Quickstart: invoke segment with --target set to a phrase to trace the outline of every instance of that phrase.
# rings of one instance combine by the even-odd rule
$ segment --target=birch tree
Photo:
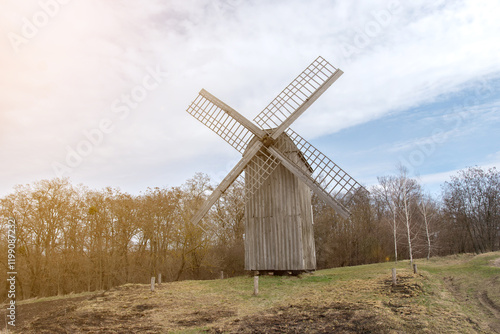
[[[427,245],[427,253],[426,257],[428,261],[431,256],[431,237],[430,232],[432,223],[435,219],[437,209],[435,203],[429,195],[426,195],[421,198],[419,205],[419,209],[423,219],[425,229],[425,233]]]
[[[413,246],[412,241],[415,234],[413,233],[414,227],[415,214],[417,210],[418,201],[421,196],[420,186],[417,181],[408,177],[408,172],[405,167],[400,167],[398,180],[401,193],[401,195],[396,196],[402,198],[402,203],[401,208],[403,212],[403,219],[406,229],[406,236],[408,243],[408,254],[410,258],[410,264],[413,264]]]
[[[397,263],[398,259],[398,239],[400,231],[400,227],[404,228],[404,233],[408,249],[408,256],[412,264],[413,262],[414,249],[413,240],[418,236],[418,225],[415,225],[418,201],[421,195],[421,188],[417,181],[408,177],[408,172],[402,165],[399,169],[399,175],[395,176],[384,176],[378,178],[379,184],[374,190],[376,197],[386,206],[386,220],[391,225],[393,237],[395,262]]]
[[[398,238],[397,234],[398,226],[398,209],[400,201],[399,197],[400,193],[397,188],[398,183],[396,177],[392,176],[385,176],[381,177],[378,177],[379,187],[374,188],[374,193],[375,193],[379,201],[386,207],[387,215],[386,219],[391,226],[394,249],[394,253],[395,263],[399,262],[398,261]]]

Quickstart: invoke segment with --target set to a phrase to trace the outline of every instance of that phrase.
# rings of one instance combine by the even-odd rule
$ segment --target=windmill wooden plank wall
[[[281,92],[254,120],[255,124],[232,108],[203,89],[186,111],[220,136],[242,154],[242,158],[215,189],[201,208],[191,219],[193,224],[197,224],[232,183],[245,171],[246,230],[245,243],[245,266],[246,270],[269,271],[297,271],[314,270],[316,265],[310,189],[314,191],[318,197],[337,211],[342,217],[349,218],[349,212],[344,205],[362,186],[337,165],[295,132],[288,127],[344,73],[333,66],[321,57],[318,57]]]
[[[253,195],[247,198],[245,216],[245,269],[257,271],[304,271],[315,270],[316,266],[311,195],[309,187],[283,166],[279,165]],[[310,167],[303,158],[300,151],[293,143],[286,134],[281,134],[276,144],[288,157],[305,171],[311,173]],[[258,178],[257,171],[262,169],[255,166],[250,166],[245,171],[245,183],[249,184],[254,180]],[[257,164],[266,159],[252,159],[249,164]],[[268,150],[261,150],[258,154],[269,155]]]

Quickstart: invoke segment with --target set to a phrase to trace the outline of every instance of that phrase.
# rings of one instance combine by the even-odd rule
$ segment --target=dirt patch
[[[187,315],[183,317],[183,319],[176,321],[176,325],[177,324],[183,327],[203,326],[214,322],[222,318],[230,317],[235,315],[235,312],[224,310],[214,310],[212,311],[197,311]]]
[[[383,321],[372,312],[361,305],[352,303],[334,303],[321,307],[310,305],[292,305],[275,308],[269,313],[246,317],[240,320],[235,320],[229,327],[212,329],[212,333],[221,333],[225,332],[238,333],[385,333],[388,328],[383,326]]]
[[[169,285],[159,286],[153,294],[149,289],[149,285],[141,285],[131,284],[113,288],[108,291],[72,300],[59,299],[49,302],[36,302],[29,305],[31,312],[25,314],[26,308],[18,309],[18,314],[22,314],[25,321],[16,323],[15,333],[120,333],[164,333],[173,330],[181,330],[193,328],[202,328],[236,315],[235,311],[228,308],[214,295],[197,293],[196,288],[189,287],[198,283],[186,283],[185,289],[178,289],[174,292]]]
[[[85,310],[74,305],[71,307],[50,312],[44,316],[36,318],[28,324],[17,329],[19,331],[23,333],[121,333],[160,333],[162,328],[148,322],[140,321],[144,316],[145,311],[154,309],[155,305],[138,305],[125,314],[120,314],[107,310]]]
[[[409,298],[418,296],[423,293],[423,288],[422,284],[418,278],[422,277],[418,275],[408,274],[398,274],[397,277],[396,285],[392,285],[392,279],[386,279],[384,282],[383,290],[387,291],[388,290],[391,294],[396,295],[401,298]]]
[[[88,296],[80,296],[78,297],[69,297],[62,299],[58,299],[47,301],[37,301],[28,303],[18,304],[16,306],[16,327],[23,327],[35,318],[47,318],[52,313],[65,313],[73,308],[80,302],[89,298]],[[0,314],[1,319],[5,319],[6,314],[5,307],[1,307]],[[4,329],[6,325],[2,320],[0,323],[0,330]]]
[[[500,267],[500,258],[497,259],[492,261],[492,266],[499,267]]]

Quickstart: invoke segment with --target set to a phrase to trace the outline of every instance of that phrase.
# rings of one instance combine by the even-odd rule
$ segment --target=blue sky
[[[458,170],[471,166],[482,166],[486,168],[499,166],[500,154],[500,119],[498,95],[500,83],[499,79],[487,80],[480,78],[469,87],[465,87],[456,92],[439,96],[433,101],[408,109],[393,112],[375,120],[341,130],[333,134],[316,139],[315,144],[331,157],[338,156],[339,163],[345,162],[346,169],[356,171],[356,178],[364,177],[366,184],[375,184],[378,176],[396,173],[400,164],[408,168],[410,175],[420,180],[424,185],[427,191],[435,195],[439,195],[443,183]]]
[[[220,181],[240,158],[239,153],[184,111],[203,87],[250,119],[262,110],[287,84],[319,55],[344,71],[342,76],[292,127],[367,187],[376,184],[378,176],[396,173],[396,166],[401,163],[432,193],[438,193],[440,185],[458,170],[475,165],[487,167],[500,166],[499,127],[500,120],[499,1],[334,1],[192,0],[105,1],[89,0],[6,0],[0,6],[0,194],[7,195],[15,185],[67,175],[73,183],[82,183],[94,188],[112,186],[137,195],[148,187],[180,185],[197,172],[206,173]]]

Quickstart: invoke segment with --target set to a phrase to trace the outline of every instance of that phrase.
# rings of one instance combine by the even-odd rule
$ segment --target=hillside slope
[[[216,333],[401,333],[500,333],[500,268],[494,266],[500,252],[478,255],[461,255],[417,261],[419,274],[413,274],[407,261],[397,263],[398,283],[394,288],[391,283],[391,270],[395,263],[376,264],[324,270],[299,277],[260,277],[260,296],[253,296],[253,277],[242,277],[209,281],[191,281],[164,283],[151,292],[148,285],[126,285],[97,294],[37,302],[22,302],[18,309],[19,321],[15,332],[24,333],[197,333],[203,332]]]

